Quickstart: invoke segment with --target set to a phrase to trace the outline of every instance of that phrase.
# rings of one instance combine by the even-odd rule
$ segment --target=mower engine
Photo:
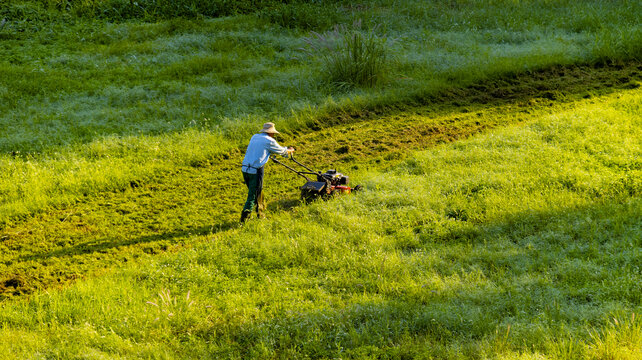
[[[322,174],[318,172],[317,177],[317,181],[309,181],[301,187],[301,199],[307,202],[320,198],[326,199],[336,193],[349,193],[353,190],[359,190],[361,186],[357,185],[354,189],[347,186],[349,182],[349,177],[342,174],[333,169],[331,169]]]
[[[317,175],[317,181],[321,182],[322,181],[328,181],[333,185],[347,185],[349,181],[349,178],[333,169],[329,169],[325,173]]]
[[[308,202],[319,198],[326,199],[337,193],[350,193],[361,189],[361,184],[352,188],[348,186],[349,178],[333,169],[328,170],[324,173],[312,169],[300,163],[292,157],[289,159],[308,171],[299,171],[283,163],[274,157],[270,157],[273,161],[285,167],[300,176],[306,179],[307,182],[301,187],[301,197],[304,202]],[[307,175],[316,175],[316,181],[311,180]]]

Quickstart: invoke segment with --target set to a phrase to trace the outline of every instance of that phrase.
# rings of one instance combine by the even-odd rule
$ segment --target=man
[[[263,182],[263,168],[269,159],[270,154],[278,154],[288,158],[295,150],[291,147],[281,147],[274,138],[274,135],[279,133],[275,128],[274,123],[268,122],[263,125],[263,129],[258,133],[253,135],[247,148],[242,165],[242,172],[244,181],[248,188],[248,194],[246,202],[241,215],[241,223],[243,223],[250,217],[252,210],[256,207],[257,214],[259,218],[264,218],[264,213],[265,209],[262,192]]]

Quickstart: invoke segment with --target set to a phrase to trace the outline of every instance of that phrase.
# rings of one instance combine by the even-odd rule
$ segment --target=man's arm
[[[270,153],[278,154],[282,156],[287,158],[288,157],[294,152],[294,148],[290,147],[285,148],[287,147],[280,146],[277,142],[277,141],[272,138],[270,138],[269,149]]]

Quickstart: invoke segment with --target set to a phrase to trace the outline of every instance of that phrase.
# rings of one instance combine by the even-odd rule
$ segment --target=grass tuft
[[[609,320],[605,326],[590,332],[590,342],[588,346],[587,352],[589,359],[597,359],[595,360],[609,359],[630,360],[642,358],[642,322],[635,312],[628,317],[615,317]]]
[[[348,90],[354,87],[374,87],[385,81],[388,72],[391,68],[391,63],[390,49],[392,41],[384,37],[377,35],[377,27],[365,32],[361,30],[361,21],[356,21],[351,28],[344,25],[335,26],[334,30],[323,33],[312,32],[311,36],[304,38],[308,53],[320,59],[324,67],[324,80],[341,89]]]

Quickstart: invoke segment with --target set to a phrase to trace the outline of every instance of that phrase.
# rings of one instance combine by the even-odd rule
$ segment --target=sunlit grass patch
[[[589,357],[597,359],[614,358],[626,360],[638,358],[642,356],[642,324],[639,318],[639,314],[634,313],[629,317],[620,316],[610,319],[604,328],[594,330],[591,334],[591,342],[587,350]]]
[[[186,165],[209,162],[213,157],[235,148],[236,145],[228,142],[215,133],[188,130],[179,134],[150,137],[107,137],[85,146],[76,148],[76,152],[49,153],[47,157],[40,157],[36,160],[30,154],[3,155],[0,159],[4,171],[0,175],[0,187],[2,191],[0,225],[4,226],[13,221],[46,209],[70,205],[81,201],[100,192],[117,192],[130,188],[133,183],[144,181],[159,171],[168,171],[180,164]],[[20,182],[14,182],[15,177],[20,177]]]

